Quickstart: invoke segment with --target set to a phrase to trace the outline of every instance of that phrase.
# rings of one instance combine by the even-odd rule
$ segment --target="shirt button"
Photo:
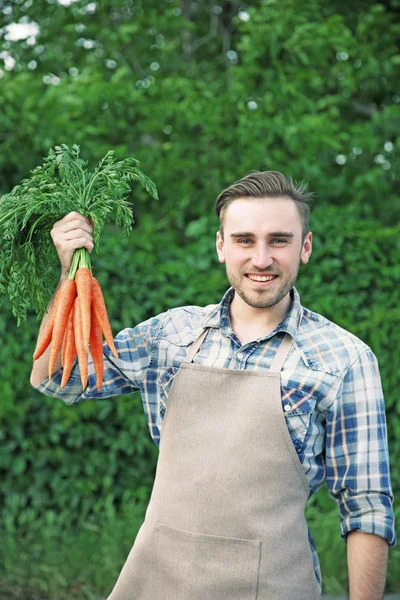
[[[289,404],[286,404],[284,407],[284,411],[286,411],[286,412],[290,410],[290,408],[291,408]]]
[[[243,359],[244,355],[241,351],[240,353],[237,354],[237,356],[239,359]]]

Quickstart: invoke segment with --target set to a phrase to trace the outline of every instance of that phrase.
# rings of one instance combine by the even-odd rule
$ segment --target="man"
[[[216,211],[221,223],[215,242],[219,261],[224,264],[231,287],[217,306],[174,308],[116,336],[119,361],[104,347],[106,373],[102,391],[96,391],[93,365],[86,390],[80,387],[77,365],[68,386],[60,391],[61,369],[50,380],[46,379],[48,360],[44,355],[33,367],[31,382],[41,392],[64,400],[68,404],[87,398],[100,398],[140,390],[150,431],[160,450],[155,482],[146,517],[109,600],[243,600],[318,600],[321,580],[316,551],[303,514],[307,500],[325,481],[340,508],[341,534],[347,545],[351,600],[381,600],[384,589],[388,549],[395,541],[384,407],[377,360],[366,343],[319,315],[301,306],[295,286],[300,264],[308,263],[312,249],[312,233],[308,231],[309,193],[279,172],[253,173],[230,186],[217,198]],[[93,248],[91,223],[74,212],[55,224],[52,233],[65,277],[75,247]]]

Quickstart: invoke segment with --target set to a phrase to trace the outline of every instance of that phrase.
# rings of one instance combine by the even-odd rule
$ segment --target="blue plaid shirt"
[[[393,496],[391,487],[384,402],[377,360],[369,347],[357,337],[318,314],[301,306],[297,289],[292,289],[292,305],[282,322],[269,334],[242,346],[230,325],[229,308],[234,293],[231,287],[225,294],[220,304],[203,307],[191,306],[171,309],[132,328],[123,329],[114,339],[120,359],[115,359],[104,344],[105,371],[102,389],[97,391],[93,363],[89,359],[89,377],[87,389],[82,390],[77,363],[64,390],[60,390],[62,369],[37,387],[39,391],[70,404],[90,398],[103,398],[140,391],[151,436],[158,446],[170,387],[187,349],[206,327],[210,329],[193,362],[213,367],[233,369],[268,369],[286,331],[293,337],[294,343],[281,372],[282,407],[290,435],[309,484],[311,497],[326,481],[330,494],[339,504],[341,533],[343,540],[352,529],[372,533],[385,538],[392,547],[396,542],[392,505]],[[315,546],[310,535],[317,580],[321,580]],[[302,320],[297,328],[299,313]]]

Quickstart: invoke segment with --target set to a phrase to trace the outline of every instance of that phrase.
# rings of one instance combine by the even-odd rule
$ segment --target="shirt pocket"
[[[282,409],[288,429],[290,435],[295,449],[298,454],[301,454],[304,449],[304,443],[309,426],[310,428],[311,417],[316,405],[316,397],[305,391],[296,388],[282,387],[281,393],[282,401]]]

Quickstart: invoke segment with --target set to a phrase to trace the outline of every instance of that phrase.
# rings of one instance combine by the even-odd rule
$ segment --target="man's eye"
[[[241,244],[247,245],[252,242],[251,241],[251,240],[247,238],[243,238],[245,239],[241,239],[237,241]]]
[[[283,244],[287,243],[287,240],[285,239],[277,238],[273,240],[273,243],[278,244]]]

